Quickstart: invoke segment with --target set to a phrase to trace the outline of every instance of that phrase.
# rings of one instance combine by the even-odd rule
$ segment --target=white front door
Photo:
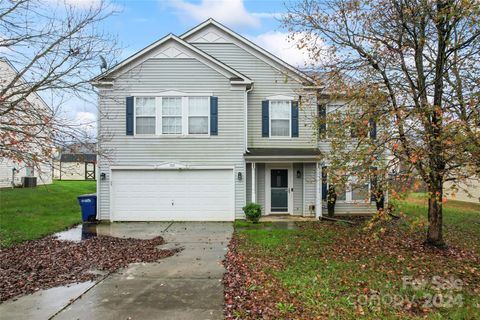
[[[292,165],[267,165],[266,175],[265,179],[266,183],[266,214],[293,214],[292,210],[293,206],[293,186]]]

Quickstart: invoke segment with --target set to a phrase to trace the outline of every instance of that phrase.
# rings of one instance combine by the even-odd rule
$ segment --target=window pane
[[[182,98],[180,97],[166,97],[162,98],[162,115],[168,115],[181,116],[182,114]]]
[[[271,123],[271,135],[274,136],[286,136],[286,137],[290,136],[290,127],[289,129],[290,121],[288,120],[273,120],[272,118]]]
[[[136,100],[136,109],[135,111],[137,116],[154,116],[155,114],[155,98],[151,97],[137,97]]]
[[[189,115],[192,116],[208,116],[209,112],[209,98],[207,97],[190,97],[189,100]]]
[[[271,118],[274,119],[290,119],[291,105],[290,101],[270,101],[271,106],[270,111],[271,109]]]
[[[346,199],[346,190],[345,186],[335,186],[335,191],[337,195],[337,201],[345,201]]]
[[[179,117],[163,117],[162,120],[162,133],[165,134],[181,134],[182,132],[181,119],[183,118]]]
[[[208,134],[208,117],[189,117],[189,133],[192,134]]]
[[[136,134],[155,134],[155,117],[136,117]]]
[[[356,188],[352,190],[352,200],[366,200],[369,198],[368,185],[368,184],[363,185],[365,186],[361,186]]]

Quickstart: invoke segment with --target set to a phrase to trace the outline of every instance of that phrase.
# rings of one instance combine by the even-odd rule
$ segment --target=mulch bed
[[[4,301],[20,295],[32,293],[38,290],[79,282],[83,282],[96,279],[99,275],[91,271],[99,270],[109,273],[124,267],[131,263],[140,262],[154,262],[166,257],[172,256],[178,250],[159,250],[155,247],[164,243],[162,236],[147,240],[127,238],[118,238],[107,236],[98,236],[79,242],[63,241],[50,237],[26,242],[10,248],[0,249],[0,301]]]
[[[291,296],[278,282],[276,279],[261,271],[267,262],[256,259],[247,262],[247,257],[238,252],[238,240],[235,234],[228,246],[229,250],[223,263],[226,269],[223,279],[224,289],[224,301],[225,299],[224,311],[225,319],[289,319],[293,316],[298,318],[302,311],[301,304],[296,298]],[[287,317],[278,309],[277,303],[292,304],[297,308]]]

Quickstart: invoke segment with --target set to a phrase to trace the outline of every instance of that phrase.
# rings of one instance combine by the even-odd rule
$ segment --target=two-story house
[[[325,197],[326,184],[322,182],[322,168],[318,137],[314,120],[318,113],[315,82],[303,73],[214,20],[209,19],[179,37],[170,34],[138,52],[94,79],[93,83],[99,90],[99,149],[107,152],[109,157],[99,156],[98,181],[98,218],[115,221],[175,220],[180,221],[229,221],[244,217],[242,207],[250,201],[262,204],[264,214],[286,214],[304,216],[320,216],[322,212],[322,201]],[[345,201],[344,208],[354,208]]]
[[[16,79],[18,71],[15,67],[7,58],[0,56],[0,91],[6,88],[13,88],[8,91],[9,98],[6,102],[20,99],[21,103],[3,115],[1,120],[3,132],[0,132],[2,140],[0,150],[0,188],[21,186],[23,177],[36,177],[37,185],[52,184],[52,158],[43,154],[45,146],[52,138],[52,133],[44,122],[44,117],[50,117],[52,113],[50,108],[37,92],[33,92],[23,97],[24,92],[29,90],[23,77]],[[0,111],[4,111],[8,103],[0,106]],[[14,89],[18,90],[13,95],[9,94]]]

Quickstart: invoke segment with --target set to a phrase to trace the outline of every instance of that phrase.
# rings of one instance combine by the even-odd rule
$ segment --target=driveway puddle
[[[83,240],[89,239],[97,236],[97,223],[84,223],[65,231],[56,233],[53,236],[59,240],[79,242]]]

